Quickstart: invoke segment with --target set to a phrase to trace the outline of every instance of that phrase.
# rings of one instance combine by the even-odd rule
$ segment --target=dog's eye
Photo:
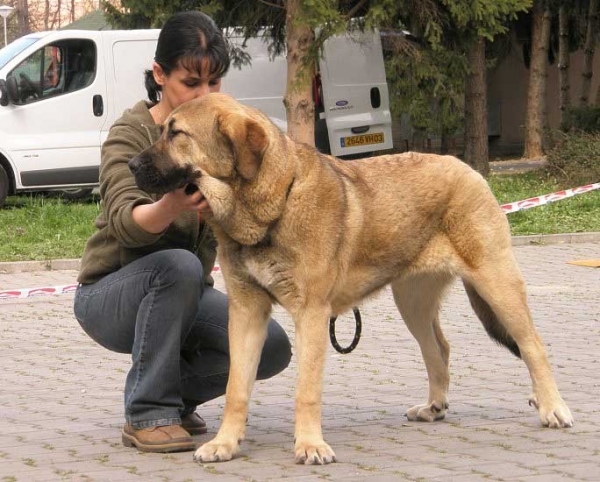
[[[168,125],[168,130],[167,137],[170,142],[175,136],[176,136],[180,134],[187,134],[187,133],[179,129],[175,128],[175,119],[171,118]]]
[[[168,134],[168,140],[170,141],[176,136],[181,134],[185,135],[186,134],[184,131],[175,129],[169,129]]]

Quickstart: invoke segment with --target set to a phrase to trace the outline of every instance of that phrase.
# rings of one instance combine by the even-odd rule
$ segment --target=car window
[[[17,55],[31,45],[39,40],[39,37],[21,37],[0,50],[0,68],[2,68],[11,60]]]
[[[95,78],[97,53],[94,41],[83,39],[71,39],[56,42],[46,46],[32,54],[11,71],[8,75],[14,77],[18,86],[19,104],[26,104],[84,89],[92,84]]]

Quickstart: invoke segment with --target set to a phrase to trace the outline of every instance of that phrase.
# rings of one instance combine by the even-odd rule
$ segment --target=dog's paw
[[[429,404],[425,404],[417,405],[409,409],[406,414],[409,421],[424,421],[431,422],[444,419],[445,416],[448,409],[448,403],[443,401],[443,403],[435,401]]]
[[[336,457],[334,452],[330,446],[322,440],[317,443],[313,443],[296,441],[295,448],[295,463],[299,464],[314,465],[322,465],[336,462]]]
[[[209,442],[208,442],[197,449],[193,457],[194,461],[199,463],[210,462],[222,462],[231,460],[237,453],[239,448],[239,443],[230,443],[218,442],[216,438]]]
[[[572,427],[574,423],[573,417],[566,403],[559,396],[558,400],[548,403],[540,403],[537,396],[533,395],[529,400],[529,405],[535,407],[538,411],[541,422],[543,426],[553,428],[563,428]]]

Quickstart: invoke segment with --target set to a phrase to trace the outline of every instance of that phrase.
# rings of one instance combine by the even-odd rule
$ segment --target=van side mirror
[[[6,82],[4,80],[0,80],[0,105],[3,106],[7,106],[9,103],[8,91],[6,86]]]
[[[6,86],[8,93],[8,97],[10,101],[15,104],[20,104],[21,102],[20,90],[18,82],[14,75],[9,75],[6,80]]]

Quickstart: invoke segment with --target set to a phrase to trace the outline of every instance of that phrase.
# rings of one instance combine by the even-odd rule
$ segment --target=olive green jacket
[[[132,211],[135,206],[155,202],[159,196],[149,194],[139,189],[128,166],[128,161],[155,142],[159,138],[160,128],[154,122],[146,102],[141,100],[132,108],[124,112],[123,116],[114,123],[102,148],[102,159],[100,169],[100,181],[101,211],[95,222],[97,230],[88,241],[82,258],[78,282],[82,284],[95,283],[106,275],[116,271],[131,262],[151,253],[166,249],[185,249],[196,253],[203,265],[206,284],[213,284],[211,274],[216,258],[216,242],[206,223],[200,223],[198,213],[194,212],[184,212],[163,232],[156,234],[145,231],[133,220]]]

